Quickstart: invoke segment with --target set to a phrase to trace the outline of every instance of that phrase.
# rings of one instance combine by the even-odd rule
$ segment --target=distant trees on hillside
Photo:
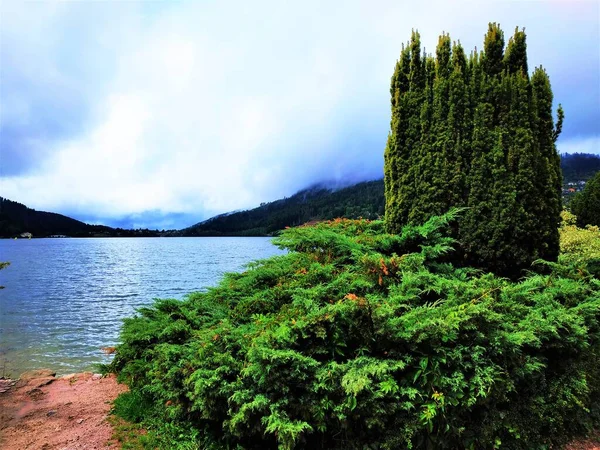
[[[90,226],[80,221],[59,214],[34,210],[20,203],[16,202],[0,197],[0,237],[11,237],[20,235],[21,233],[30,232],[36,237],[45,236],[53,234],[75,235],[81,233],[88,232]]]
[[[15,201],[0,197],[0,238],[16,237],[24,233],[30,233],[35,237],[45,237],[53,235],[63,235],[71,237],[151,237],[158,236],[160,232],[146,229],[128,230],[100,225],[90,225],[75,219],[56,213],[35,210]]]
[[[575,153],[571,154],[561,154],[561,166],[564,180],[572,181],[585,181],[591,179],[600,169],[600,155],[584,153]]]
[[[374,219],[384,215],[384,206],[383,185],[382,180],[366,182],[335,191],[321,187],[304,190],[284,199],[262,204],[257,208],[250,210],[221,215],[182,230],[182,234],[186,236],[218,236],[223,235],[254,236],[263,236],[272,234],[287,227],[297,226],[313,220],[325,220],[341,217]]]
[[[556,125],[552,113],[553,96],[548,75],[542,67],[537,67],[529,76],[525,32],[517,28],[506,46],[503,32],[498,24],[490,23],[484,40],[483,51],[473,51],[467,56],[460,42],[452,42],[449,34],[440,35],[435,55],[423,54],[419,32],[414,31],[407,46],[403,47],[391,81],[391,130],[385,151],[386,224],[390,232],[397,232],[407,223],[418,224],[455,206],[468,206],[456,232],[468,263],[505,275],[515,275],[537,258],[556,260],[559,249],[558,227],[562,205],[560,159],[554,144],[562,129],[563,111],[559,104]]]

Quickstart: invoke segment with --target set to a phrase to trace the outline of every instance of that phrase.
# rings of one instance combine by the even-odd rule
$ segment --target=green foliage
[[[112,415],[109,419],[114,431],[113,438],[120,442],[122,448],[126,450],[157,449],[182,450],[194,450],[198,449],[197,440],[198,431],[193,429],[190,425],[172,422],[166,423],[160,419],[160,413],[156,405],[150,403],[148,398],[136,391],[124,393],[117,398],[113,404]],[[143,419],[144,423],[143,429],[140,423]]]
[[[580,271],[585,273],[590,272],[600,279],[600,230],[598,226],[594,226],[588,225],[584,228],[577,227],[577,217],[565,210],[562,214],[563,221],[560,230],[560,240],[561,250],[560,261],[565,264]]]
[[[242,274],[227,274],[218,287],[191,295],[184,301],[160,300],[124,322],[122,341],[111,366],[132,391],[116,404],[124,416],[156,428],[156,435],[169,436],[171,447],[192,445],[208,449],[329,448],[333,449],[464,448],[547,449],[598,424],[596,401],[600,392],[600,282],[565,262],[552,263],[546,274],[532,274],[518,283],[467,268],[456,268],[445,262],[456,241],[446,236],[458,213],[454,212],[419,225],[407,225],[394,234],[386,234],[383,221],[340,220],[287,230],[275,241],[290,253],[255,263]]]
[[[571,205],[571,209],[577,217],[579,226],[591,225],[596,226],[600,226],[600,172],[597,172],[593,178],[587,182],[583,191],[577,194],[572,201]]]
[[[463,254],[456,259],[505,276],[518,277],[538,258],[556,262],[559,250],[558,228],[562,206],[560,160],[554,144],[562,128],[564,114],[559,104],[556,126],[552,116],[552,91],[545,69],[536,68],[530,78],[528,71],[525,31],[517,28],[505,47],[504,32],[493,22],[488,28],[482,52],[473,51],[468,59],[460,43],[452,43],[449,34],[440,36],[434,57],[422,53],[419,33],[413,32],[409,44],[403,48],[391,80],[391,130],[385,150],[385,167],[386,223],[388,232],[398,233],[403,225],[420,223],[453,207],[470,206],[454,233],[462,244]]]

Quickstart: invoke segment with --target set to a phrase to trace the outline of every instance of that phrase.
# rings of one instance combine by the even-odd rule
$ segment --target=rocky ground
[[[113,431],[106,419],[111,407],[111,403],[126,387],[117,383],[114,376],[103,377],[89,373],[74,374],[57,378],[54,373],[48,370],[40,370],[23,373],[19,380],[10,380],[0,379],[0,450],[70,450],[119,448],[111,438]],[[600,434],[595,439],[576,441],[567,446],[565,450],[600,450]]]
[[[0,380],[0,450],[24,450],[29,449],[54,450],[103,449],[109,448],[112,430],[106,419],[111,407],[111,403],[118,394],[126,390],[126,386],[118,384],[114,376],[104,377],[90,373],[75,374],[57,378],[53,372],[46,370],[25,372],[18,380]],[[114,443],[111,448],[117,448]]]

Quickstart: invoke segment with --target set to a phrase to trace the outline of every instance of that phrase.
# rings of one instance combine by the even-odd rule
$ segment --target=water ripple
[[[203,290],[216,284],[225,272],[242,270],[248,262],[282,253],[265,238],[115,238],[99,239],[58,239],[0,240],[0,260],[12,262],[7,269],[0,271],[0,284],[7,287],[0,291],[0,376],[8,374],[17,375],[25,370],[47,366],[61,373],[92,369],[94,363],[106,363],[111,359],[100,351],[100,347],[116,345],[123,317],[131,316],[137,308],[150,304],[156,298],[182,298],[190,292]]]

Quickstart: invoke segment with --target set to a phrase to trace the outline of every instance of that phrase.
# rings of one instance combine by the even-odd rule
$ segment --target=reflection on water
[[[121,238],[0,240],[0,261],[10,261],[11,265],[0,272],[0,284],[6,287],[0,291],[0,376],[7,374],[18,375],[23,371],[35,368],[51,368],[60,374],[92,369],[94,363],[107,362],[110,358],[102,354],[100,347],[116,345],[122,318],[133,315],[136,308],[151,303],[154,298],[182,298],[188,293],[214,286],[225,272],[239,271],[250,261],[283,253],[271,244],[268,238],[233,238]]]

